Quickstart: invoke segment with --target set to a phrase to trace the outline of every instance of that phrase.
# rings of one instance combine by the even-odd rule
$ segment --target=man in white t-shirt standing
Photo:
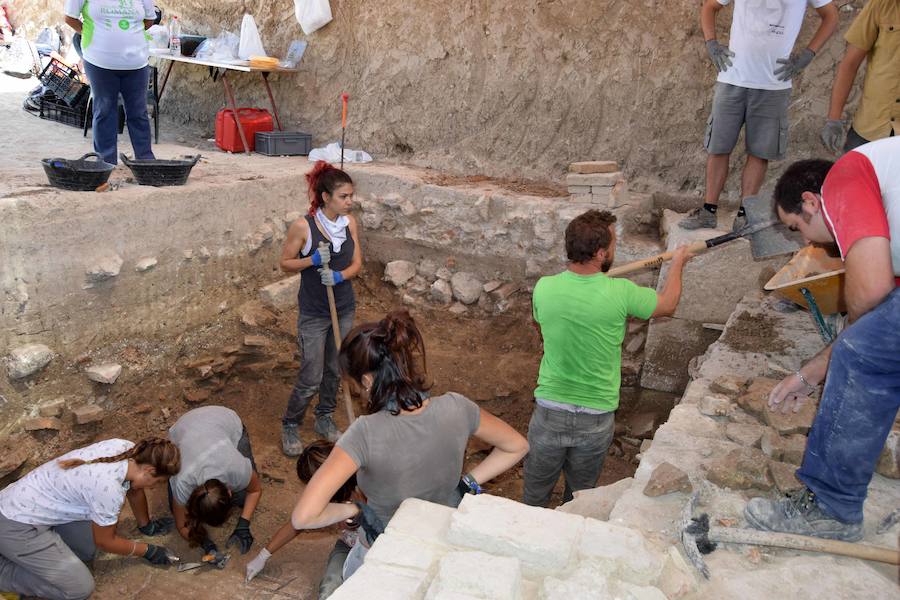
[[[838,27],[838,10],[831,0],[734,0],[734,13],[727,48],[716,40],[716,17],[718,12],[733,0],[705,0],[701,13],[701,22],[708,54],[719,73],[715,89],[712,110],[707,123],[704,145],[708,153],[704,204],[679,223],[683,229],[716,228],[718,200],[728,176],[730,155],[744,126],[747,157],[741,180],[741,199],[758,194],[770,161],[785,158],[788,136],[788,110],[792,79],[806,67]],[[818,29],[806,48],[794,53],[793,48],[804,18],[807,4],[815,9],[822,20]],[[732,228],[736,230],[747,224],[742,205]]]

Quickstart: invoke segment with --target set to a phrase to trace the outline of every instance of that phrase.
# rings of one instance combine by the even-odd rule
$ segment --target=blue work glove
[[[226,543],[226,547],[230,547],[235,544],[237,544],[242,555],[247,553],[253,544],[254,539],[250,531],[250,523],[247,519],[240,517],[232,534]]]
[[[327,246],[323,246],[315,250],[315,251],[311,256],[312,265],[317,268],[321,266],[330,262],[330,251]]]
[[[716,68],[718,72],[723,72],[733,65],[731,59],[736,55],[725,46],[713,39],[706,42],[707,51],[710,59]]]
[[[801,52],[792,54],[789,59],[777,59],[776,62],[782,66],[774,70],[774,74],[782,81],[788,81],[790,80],[808,66],[815,56],[815,52],[805,47]]]
[[[164,518],[151,520],[145,525],[137,528],[143,535],[152,536],[164,535],[172,530],[174,526],[174,519],[168,517]]]
[[[332,287],[343,282],[344,278],[340,271],[333,271],[327,268],[319,269],[322,284],[326,286]]]

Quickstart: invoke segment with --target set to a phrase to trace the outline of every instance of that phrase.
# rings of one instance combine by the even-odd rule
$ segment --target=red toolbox
[[[216,145],[223,150],[231,152],[243,152],[244,148],[234,119],[232,110],[225,108],[216,113],[215,132]],[[238,108],[237,111],[250,151],[255,150],[255,132],[273,132],[273,120],[271,114],[266,109],[250,108]]]

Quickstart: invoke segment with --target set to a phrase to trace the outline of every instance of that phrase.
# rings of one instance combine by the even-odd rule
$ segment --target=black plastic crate
[[[40,98],[38,116],[43,119],[54,121],[67,125],[80,128],[84,126],[86,111],[86,104],[83,103],[75,107],[71,107],[57,98],[50,96],[45,96]]]
[[[69,106],[74,107],[86,102],[89,91],[89,86],[81,82],[76,70],[55,58],[51,59],[39,76],[39,80],[61,100]]]
[[[259,153],[271,156],[281,156],[308,155],[312,147],[312,139],[310,134],[295,132],[273,131],[269,132],[257,132],[255,135],[255,151]]]

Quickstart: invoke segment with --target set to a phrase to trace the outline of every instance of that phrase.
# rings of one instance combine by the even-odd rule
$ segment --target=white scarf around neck
[[[349,220],[347,216],[341,215],[334,221],[330,220],[324,213],[320,207],[315,214],[316,219],[325,231],[330,239],[335,253],[339,253],[342,245],[346,240],[347,234],[347,228],[349,224]]]

